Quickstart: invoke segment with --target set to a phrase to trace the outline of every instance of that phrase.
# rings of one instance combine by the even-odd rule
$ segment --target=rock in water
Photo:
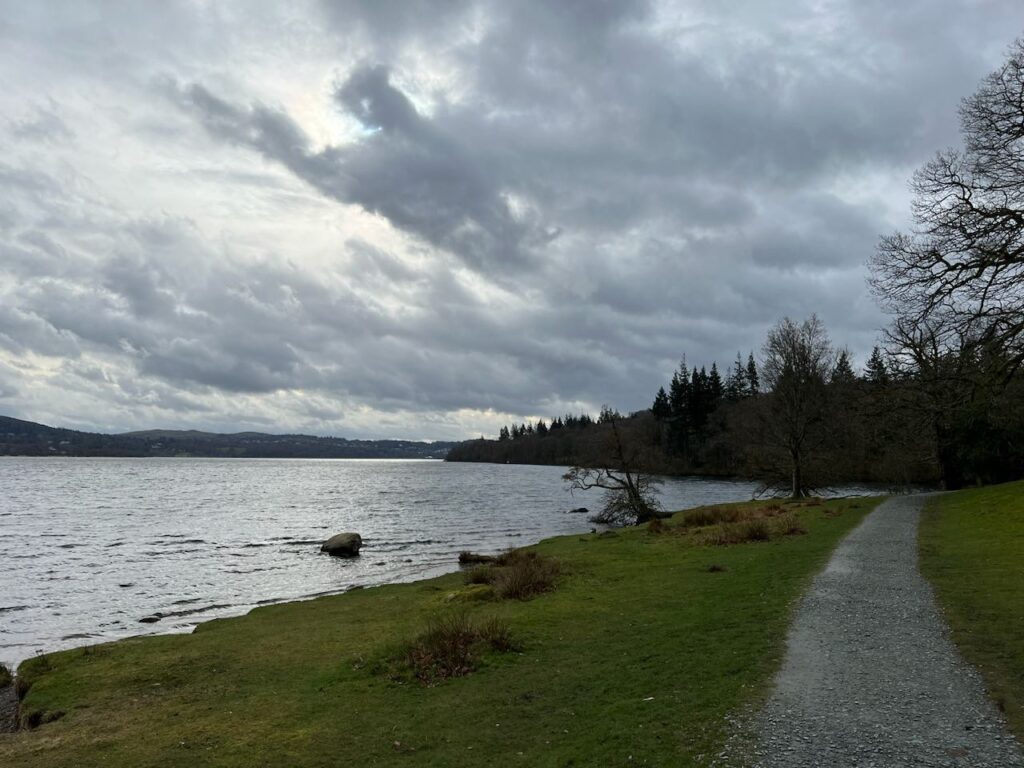
[[[323,543],[320,550],[331,555],[345,557],[351,557],[358,556],[362,543],[361,536],[357,533],[341,533],[333,536]]]

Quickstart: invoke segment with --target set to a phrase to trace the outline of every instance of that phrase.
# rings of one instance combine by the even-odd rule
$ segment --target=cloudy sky
[[[862,362],[885,321],[865,291],[865,262],[880,234],[908,224],[907,177],[936,150],[958,142],[956,108],[1024,30],[1021,0],[682,0],[658,3],[600,0],[353,0],[334,2],[0,2],[0,414],[76,428],[112,431],[156,427],[307,432],[355,437],[459,438],[494,433],[502,423],[611,404],[625,411],[645,406],[685,353],[691,363],[727,362],[760,346],[766,329],[780,317],[820,313],[834,338]]]

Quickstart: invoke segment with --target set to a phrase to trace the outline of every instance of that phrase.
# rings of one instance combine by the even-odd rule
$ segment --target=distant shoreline
[[[146,457],[169,458],[263,458],[272,459],[295,458],[367,459],[444,459],[456,443],[443,441],[387,440],[358,440],[297,434],[275,434],[254,432],[216,433],[191,430],[153,430],[115,434],[93,433],[53,427],[0,415],[0,456],[50,456],[127,458]]]

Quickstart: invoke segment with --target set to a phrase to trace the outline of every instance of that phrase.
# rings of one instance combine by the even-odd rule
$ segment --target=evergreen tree
[[[744,367],[740,353],[738,351],[735,362],[727,378],[725,388],[725,395],[728,400],[732,401],[736,401],[745,397],[749,394],[745,367]]]
[[[760,390],[758,371],[752,352],[749,352],[746,373],[746,378],[748,389],[748,395],[753,396],[759,394]]]
[[[831,383],[841,385],[847,385],[852,383],[856,380],[856,376],[852,368],[848,350],[844,348],[839,353],[837,357],[836,363],[831,374]]]
[[[510,439],[510,432],[508,426],[502,426],[499,432],[499,441],[506,441]]]
[[[889,383],[890,379],[887,367],[878,346],[875,346],[865,368],[864,379],[869,382],[874,384],[883,386]]]
[[[709,412],[715,408],[723,396],[724,390],[723,383],[717,367],[717,363],[713,361],[708,378],[708,398],[707,409]]]
[[[663,420],[672,416],[672,410],[669,399],[664,387],[660,387],[655,397],[651,410],[652,414],[659,420]]]
[[[688,411],[690,390],[689,383],[689,374],[684,355],[677,372],[673,374],[669,392],[669,402],[671,410],[671,415],[675,420],[685,419]]]
[[[549,431],[548,427],[542,419],[537,422],[535,429],[537,436],[546,436]]]
[[[530,436],[530,437],[534,436],[535,432],[534,426],[531,424],[526,424],[524,430],[524,436]]]
[[[550,431],[554,431],[562,429],[564,425],[560,417],[555,417],[557,418],[553,419],[550,425]]]

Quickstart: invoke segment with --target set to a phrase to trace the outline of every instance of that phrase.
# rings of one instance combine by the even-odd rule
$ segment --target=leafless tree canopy
[[[823,325],[815,314],[799,325],[786,317],[770,330],[764,347],[763,378],[771,392],[764,415],[767,431],[777,446],[787,451],[790,461],[790,492],[795,497],[805,494],[806,486],[803,470],[808,454],[820,445],[826,434],[825,421],[828,414],[828,382],[835,365],[835,354]]]
[[[906,324],[929,323],[940,317],[940,326],[960,341],[1001,347],[1016,368],[1024,357],[1024,41],[1016,42],[1005,65],[985,79],[977,92],[962,103],[960,111],[964,148],[942,151],[915,174],[912,184],[915,227],[910,233],[896,233],[883,238],[872,261],[872,287],[885,306]]]

